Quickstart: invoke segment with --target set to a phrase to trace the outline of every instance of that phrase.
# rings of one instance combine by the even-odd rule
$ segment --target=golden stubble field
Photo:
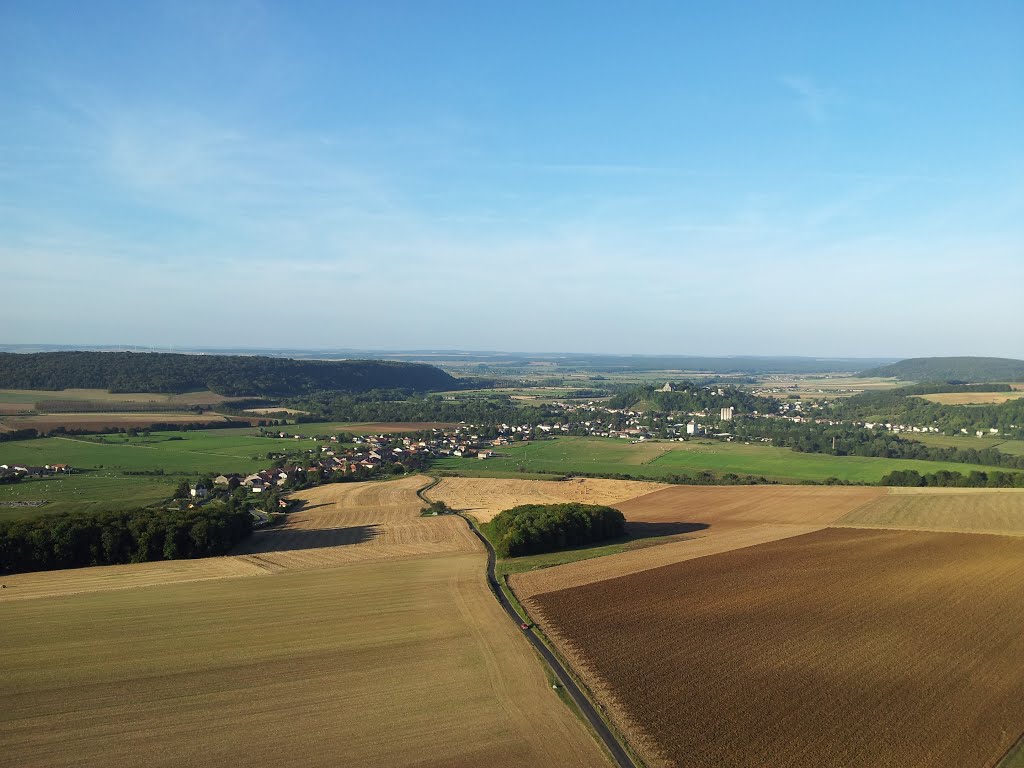
[[[836,525],[861,527],[1024,535],[1024,489],[1001,489],[915,488],[911,489],[892,489],[889,494],[842,517]]]
[[[1009,400],[1024,397],[1024,392],[1020,391],[1010,392],[964,392],[931,394],[918,396],[924,399],[936,403],[948,405],[999,404],[1003,403]]]
[[[1024,728],[1024,540],[1017,537],[970,534],[830,529],[536,596],[528,604],[545,629],[652,765],[720,766],[725,765],[914,767],[995,765]]]
[[[482,552],[482,547],[462,519],[452,516],[424,518],[419,514],[425,504],[415,493],[428,482],[424,477],[415,476],[388,482],[330,484],[299,492],[294,496],[304,502],[301,510],[289,515],[286,525],[256,532],[235,551],[239,557],[270,570],[329,567],[350,562],[386,559],[450,552]]]
[[[480,522],[488,522],[501,511],[523,504],[548,504],[572,502],[616,506],[624,501],[669,487],[662,483],[638,481],[586,478],[575,478],[558,481],[479,478],[444,478],[426,494],[431,500],[442,501],[452,508],[467,512]]]
[[[460,519],[419,517],[421,477],[392,482],[328,486],[305,493],[309,504],[282,529],[263,531],[238,555],[217,559],[8,576],[0,596],[0,763],[21,766],[218,766],[232,764],[335,766],[604,765],[602,749],[550,687],[539,660],[489,592],[484,577],[485,556]]]

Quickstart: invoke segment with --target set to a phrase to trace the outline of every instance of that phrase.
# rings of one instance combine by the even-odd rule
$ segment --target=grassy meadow
[[[131,437],[121,434],[54,437],[0,443],[0,464],[46,465],[64,463],[79,471],[74,474],[24,480],[17,484],[0,486],[0,502],[27,501],[47,501],[42,507],[0,507],[0,519],[53,512],[86,510],[101,505],[107,509],[142,506],[169,497],[181,479],[221,473],[246,473],[269,466],[268,453],[314,448],[320,443],[259,437],[252,428],[155,433]],[[128,473],[164,471],[164,475],[140,475]]]
[[[980,450],[988,448],[993,448],[1003,453],[1019,456],[1024,455],[1024,440],[1010,440],[996,436],[988,436],[979,438],[973,435],[957,435],[953,436],[941,435],[923,435],[913,434],[912,439],[930,446],[946,448],[969,449],[975,449]]]
[[[675,474],[691,474],[706,470],[721,474],[728,473],[759,476],[782,481],[823,481],[831,477],[853,482],[873,483],[894,470],[915,470],[924,474],[945,470],[967,473],[984,467],[956,463],[860,457],[840,457],[821,454],[797,453],[789,449],[760,444],[731,443],[703,440],[685,442],[650,442],[634,444],[621,440],[604,438],[563,437],[552,440],[502,447],[496,457],[488,460],[449,458],[437,461],[434,468],[459,472],[468,475],[487,476],[496,472],[533,472],[627,474],[640,478],[659,479]]]

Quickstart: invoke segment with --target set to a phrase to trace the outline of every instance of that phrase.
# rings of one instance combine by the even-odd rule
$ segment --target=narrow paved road
[[[532,627],[522,632],[546,662],[607,748],[616,764],[622,768],[637,768],[636,764],[615,737],[564,667],[534,631]],[[500,587],[495,571],[496,555],[491,543],[475,528],[470,520],[460,514],[485,547],[487,552],[487,578],[492,592],[506,613],[518,628],[524,622]],[[432,482],[417,491],[417,495],[429,505],[430,501],[424,493],[438,484],[439,479],[435,478]]]
[[[590,701],[582,692],[560,662],[533,630],[532,626],[522,632],[548,664],[554,673],[610,752],[616,764],[622,768],[636,768],[634,762],[595,710]],[[495,566],[496,559],[494,549],[488,540],[467,520],[472,531],[483,543],[488,552],[487,576],[490,587],[498,601],[518,628],[524,622],[501,589],[496,577]]]

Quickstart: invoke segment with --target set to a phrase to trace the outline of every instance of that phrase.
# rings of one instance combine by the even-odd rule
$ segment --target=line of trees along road
[[[33,518],[0,521],[0,574],[175,559],[200,558],[225,554],[252,531],[252,518],[248,511],[230,509],[217,503],[196,509],[176,510],[141,509],[113,512],[68,513],[38,516]]]

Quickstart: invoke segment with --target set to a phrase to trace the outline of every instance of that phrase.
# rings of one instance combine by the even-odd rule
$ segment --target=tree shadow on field
[[[645,522],[627,521],[627,533],[630,539],[641,539],[685,534],[708,529],[711,525],[703,523],[679,522]]]
[[[364,543],[382,535],[381,526],[374,524],[335,528],[317,529],[270,529],[256,531],[237,547],[232,553],[238,555],[315,549]]]
[[[294,514],[298,512],[307,512],[315,509],[335,505],[331,502],[311,503],[306,500],[299,500],[297,504],[291,509],[290,514]]]

